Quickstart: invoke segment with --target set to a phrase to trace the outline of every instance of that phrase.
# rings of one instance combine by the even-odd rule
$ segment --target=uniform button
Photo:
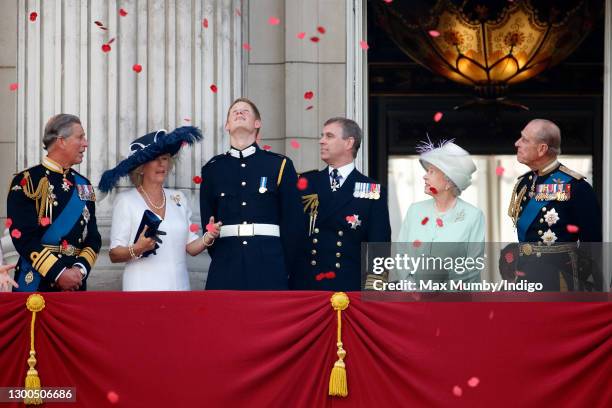
[[[50,174],[48,170],[45,171],[45,172],[48,176]]]
[[[522,211],[523,207],[521,205],[519,208],[519,211]]]
[[[243,245],[247,245],[247,241],[243,241],[243,243],[242,241]]]
[[[244,181],[242,181],[241,184],[242,186],[246,186],[246,182]]]
[[[78,242],[81,243],[82,241],[82,239],[80,238],[78,238]]]
[[[336,263],[335,266],[335,267],[339,269],[340,267],[340,263]]]
[[[546,207],[543,207],[542,210],[542,212],[546,212],[547,211]]]
[[[223,197],[225,196],[225,193],[221,193],[220,196]]]
[[[318,239],[316,238],[314,238],[312,242],[314,243],[312,244],[314,244],[318,243]]]
[[[247,203],[246,202],[242,202],[241,206],[242,204],[242,206],[246,206]]]
[[[317,252],[314,248],[311,252],[312,255],[316,255],[317,253]]]
[[[317,228],[315,228],[314,231],[314,233],[319,233],[319,229]]]
[[[311,263],[312,266],[314,266],[318,263],[314,260],[312,260]]]
[[[58,258],[62,258],[62,254],[58,254]]]
[[[80,222],[80,225],[84,225],[84,221],[82,219]]]
[[[247,164],[243,163],[242,162],[241,167],[245,168],[243,167],[246,167],[246,165]]]
[[[247,221],[243,221],[243,224],[247,224]]]
[[[343,231],[339,230],[341,231],[338,231],[338,235],[341,236],[343,236]]]
[[[58,202],[56,201],[54,201],[53,204],[53,206],[58,206]]]
[[[532,176],[530,174],[529,179],[530,180],[532,180]]]
[[[338,241],[337,244],[338,247],[341,247],[342,246],[342,242],[340,241]]]
[[[544,219],[542,218],[540,218],[539,222],[542,223],[544,222]]]
[[[543,231],[542,230],[538,230],[538,235],[543,235]]]
[[[337,252],[339,253],[336,253],[336,257],[339,258],[341,257],[341,253]]]
[[[523,197],[522,201],[526,201],[527,199],[527,197]]]

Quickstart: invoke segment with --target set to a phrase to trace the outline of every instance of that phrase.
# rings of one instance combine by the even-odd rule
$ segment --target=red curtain
[[[112,293],[104,292],[45,294],[46,308],[37,314],[35,344],[42,387],[76,387],[77,403],[51,404],[58,407],[99,407],[114,406],[108,398],[110,392],[119,397],[114,407],[165,407],[192,406],[223,407],[535,407],[612,407],[612,306],[611,302],[495,303],[372,302],[360,299],[360,293],[350,293],[350,306],[342,313],[349,396],[345,398],[327,397],[329,375],[336,358],[336,315],[330,305],[330,292],[240,292],[210,291],[171,293]],[[0,294],[0,387],[23,387],[27,364],[31,313],[25,307],[26,294]]]

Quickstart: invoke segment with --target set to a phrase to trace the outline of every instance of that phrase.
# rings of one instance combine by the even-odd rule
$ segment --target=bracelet
[[[130,255],[133,260],[138,259],[142,257],[142,254],[138,256],[135,253],[134,249],[134,245],[133,244],[129,244],[131,245],[128,245],[128,250]]]
[[[205,248],[207,248],[213,245],[215,241],[215,239],[214,237],[210,243],[211,244],[206,244],[206,243],[205,239],[207,234],[209,234],[208,230],[202,237],[202,241],[204,245]]]

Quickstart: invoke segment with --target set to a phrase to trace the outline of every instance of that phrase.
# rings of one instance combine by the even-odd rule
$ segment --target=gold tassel
[[[39,294],[31,294],[26,301],[26,306],[32,313],[30,332],[30,355],[27,361],[29,368],[25,380],[25,390],[41,390],[41,384],[38,372],[35,368],[37,361],[35,356],[36,354],[34,344],[34,332],[36,316],[36,313],[42,311],[45,306],[44,298]],[[43,403],[43,401],[40,397],[34,398],[25,397],[24,400],[24,404],[29,405],[39,405]]]
[[[343,348],[343,344],[341,340],[341,311],[346,309],[349,304],[349,299],[345,292],[336,292],[331,298],[331,302],[333,309],[337,311],[337,351],[338,359],[333,366],[329,383],[329,396],[347,397],[348,393],[346,366],[344,360],[346,356],[346,352]]]

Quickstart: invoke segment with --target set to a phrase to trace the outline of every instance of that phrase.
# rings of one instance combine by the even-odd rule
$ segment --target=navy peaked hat
[[[102,176],[99,186],[100,191],[107,193],[115,187],[120,178],[126,176],[133,170],[139,166],[152,160],[163,154],[169,154],[173,156],[178,153],[184,143],[191,145],[196,142],[201,140],[203,136],[199,128],[189,126],[183,126],[168,134],[166,130],[161,130],[149,133],[133,141],[130,145],[130,149],[129,156],[118,164],[115,168],[105,171]]]

